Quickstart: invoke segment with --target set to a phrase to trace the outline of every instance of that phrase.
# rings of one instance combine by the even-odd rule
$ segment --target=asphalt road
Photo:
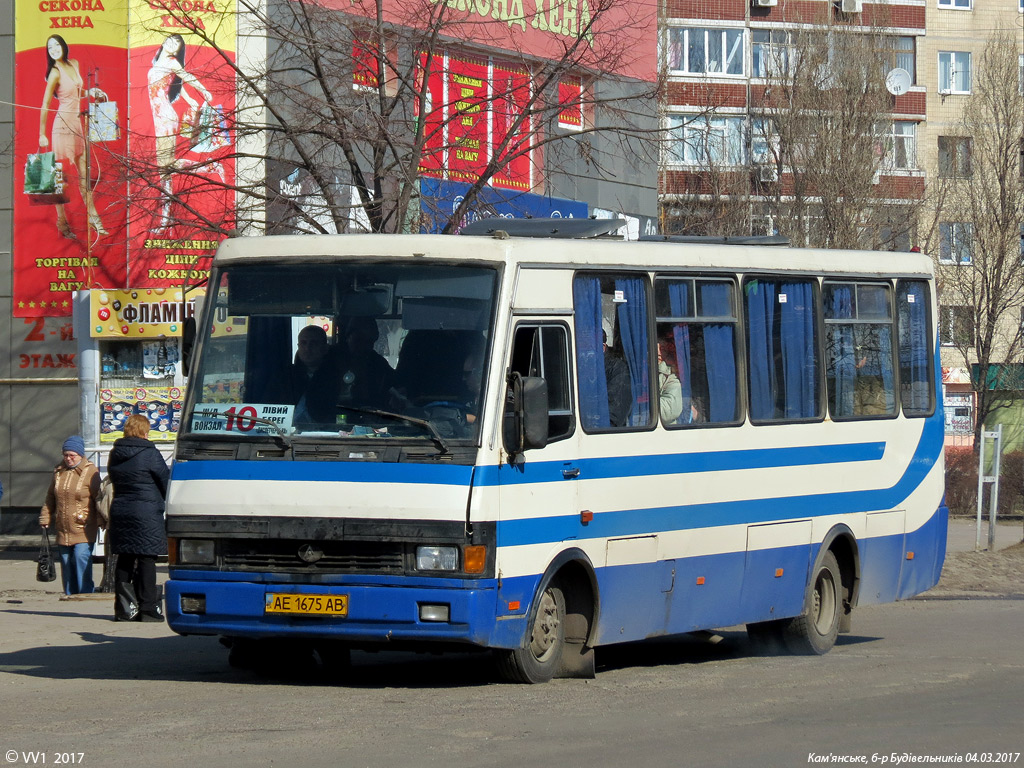
[[[1024,736],[1020,723],[1024,702],[1024,600],[1003,598],[928,598],[858,609],[853,628],[826,657],[756,657],[740,630],[721,632],[722,640],[637,644],[599,651],[596,680],[558,680],[540,687],[497,683],[486,655],[356,655],[351,679],[331,685],[300,671],[267,678],[227,667],[226,654],[214,638],[176,637],[164,625],[113,623],[108,597],[61,600],[52,586],[33,583],[31,564],[9,552],[0,563],[0,765],[53,764],[97,766],[289,766],[588,766],[805,766],[832,755],[857,758],[876,765],[906,755],[992,762],[1009,752],[1007,764],[1024,765]]]

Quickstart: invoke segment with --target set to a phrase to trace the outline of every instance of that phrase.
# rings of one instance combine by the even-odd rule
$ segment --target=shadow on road
[[[227,651],[215,637],[136,637],[124,635],[131,625],[115,624],[108,619],[84,615],[117,629],[108,633],[99,629],[75,632],[79,640],[73,644],[53,644],[57,638],[39,639],[51,644],[0,654],[0,672],[52,679],[201,681],[237,685],[255,684],[262,685],[334,686],[366,688],[446,688],[487,686],[499,682],[491,654],[480,652],[433,654],[398,651],[352,652],[352,667],[331,675],[309,650],[300,647],[280,653],[262,665],[258,671],[231,668]],[[743,659],[760,655],[743,631],[725,631],[713,636],[699,635],[648,641],[598,648],[596,659],[598,672],[647,667],[693,665]],[[874,642],[879,638],[845,635],[837,641],[840,646]]]

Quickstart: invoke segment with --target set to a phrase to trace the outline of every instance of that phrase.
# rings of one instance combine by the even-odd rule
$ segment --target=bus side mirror
[[[520,373],[513,372],[508,375],[503,431],[504,443],[511,463],[521,463],[523,451],[545,447],[548,441],[549,431],[548,395],[546,379],[538,377],[523,377]]]
[[[197,333],[197,327],[195,317],[187,317],[184,321],[182,331],[182,345],[181,349],[182,371],[184,376],[188,376],[190,368],[193,350]]]

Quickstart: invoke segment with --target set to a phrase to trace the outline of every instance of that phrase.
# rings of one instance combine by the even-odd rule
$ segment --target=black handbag
[[[49,542],[48,530],[44,528],[42,532],[42,537],[40,551],[38,556],[36,577],[37,581],[44,582],[50,582],[56,580],[56,570],[54,561]]]

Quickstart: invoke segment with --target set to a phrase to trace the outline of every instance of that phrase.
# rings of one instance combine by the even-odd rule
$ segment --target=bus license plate
[[[266,593],[265,614],[288,614],[334,616],[347,616],[348,608],[348,595],[319,595],[288,593]]]

